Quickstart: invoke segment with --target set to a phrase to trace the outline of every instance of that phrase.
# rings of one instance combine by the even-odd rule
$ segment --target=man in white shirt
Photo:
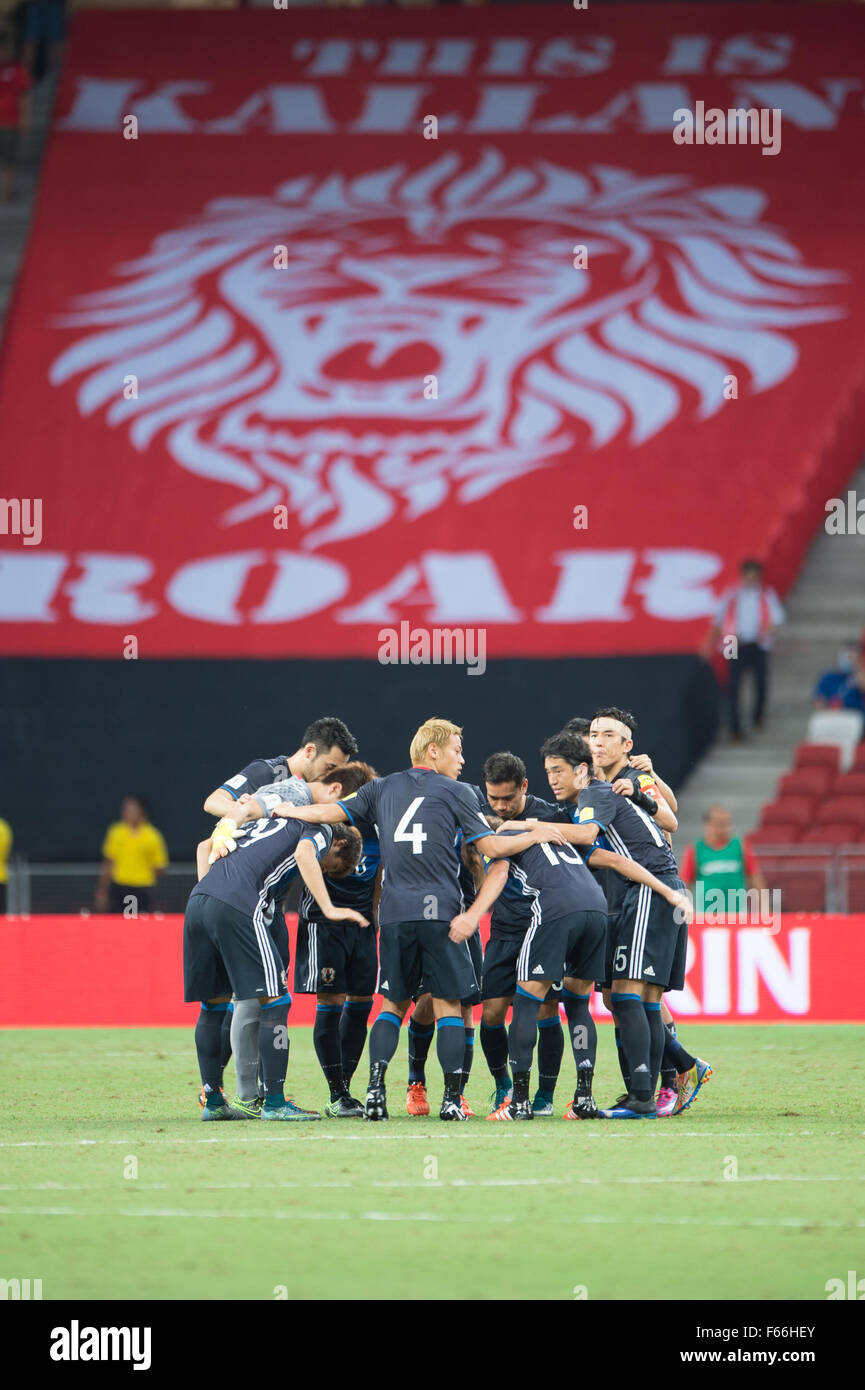
[[[719,601],[712,627],[704,643],[703,654],[707,660],[720,637],[723,655],[730,661],[728,695],[731,738],[733,742],[743,742],[739,706],[740,685],[743,672],[750,669],[753,673],[755,692],[753,727],[759,729],[763,727],[768,678],[768,666],[774,630],[784,621],[784,609],[775,591],[763,583],[761,563],[754,559],[745,559],[740,566],[740,583],[726,590]],[[730,643],[731,636],[736,639],[735,644]]]

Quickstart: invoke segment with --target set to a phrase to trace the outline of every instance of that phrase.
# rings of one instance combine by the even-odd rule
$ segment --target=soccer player
[[[362,837],[361,859],[351,874],[339,879],[324,878],[333,904],[352,907],[374,924],[367,930],[350,923],[328,921],[308,888],[304,890],[299,909],[294,983],[295,993],[316,993],[317,1001],[313,1040],[316,1053],[331,1094],[325,1113],[335,1118],[362,1118],[365,1107],[350,1095],[350,1084],[364,1047],[378,969],[375,917],[380,877],[380,848],[375,826],[358,818],[355,824]],[[354,762],[328,776],[342,778],[342,799],[350,795],[378,775],[368,764]],[[356,777],[345,777],[356,771]]]
[[[342,720],[334,717],[322,717],[312,722],[304,732],[301,745],[293,755],[256,759],[239,773],[231,777],[209,794],[204,803],[205,812],[218,818],[232,815],[237,801],[243,793],[251,793],[274,782],[294,778],[307,782],[318,780],[328,772],[340,767],[357,755],[357,742]]]
[[[273,808],[285,800],[295,805],[326,804],[354,792],[369,779],[372,771],[366,763],[351,762],[328,773],[319,780],[307,782],[294,777],[258,788],[254,794],[242,793],[232,816],[221,819],[210,841],[212,859],[230,852],[250,821],[269,816]],[[256,1118],[260,1113],[262,1099],[258,1082],[258,1012],[250,1005],[239,1003],[234,1006],[230,1026],[235,1048],[237,1091],[231,1105],[238,1115]],[[330,926],[317,916],[322,932],[339,934],[355,963],[365,958],[367,964],[363,982],[374,989],[377,958],[374,933],[368,938],[353,925],[341,923]],[[317,1011],[314,1039],[317,1054],[322,1061],[321,1034],[335,1026],[337,1048],[340,1034],[347,1031],[350,1047],[357,1046],[357,1009],[344,1010],[340,1004],[335,1012]],[[333,902],[340,906],[352,906],[363,913],[372,905],[372,893],[357,892],[357,870],[344,881],[325,878]],[[325,1073],[332,1084],[328,1113],[342,1118],[353,1113],[362,1114],[362,1106],[356,1111],[347,1105],[348,1084],[339,1087],[338,1072]],[[279,901],[273,919],[272,936],[287,973],[290,958],[288,931]],[[305,981],[309,968],[307,924],[302,915],[298,924],[297,950],[300,960],[295,972],[296,980]],[[358,1057],[365,1038],[365,1023],[371,1004],[371,994],[362,1021]],[[316,915],[319,910],[309,892],[304,893],[304,901]],[[333,981],[332,967],[325,962],[326,980]],[[350,1028],[341,1028],[343,1014],[349,1013]],[[347,1103],[337,1105],[336,1098]]]
[[[405,1112],[413,1116],[427,1116],[430,1110],[426,1087],[425,1064],[435,1032],[435,1018],[431,995],[422,982],[419,996],[413,996],[414,1006],[408,1026],[408,1048],[409,1070]],[[474,1006],[482,1001],[479,987],[460,1000],[465,1036],[462,1070],[460,1102],[467,1119],[475,1115],[464,1094],[472,1068],[474,1049]],[[463,843],[460,831],[455,849],[459,863],[459,885],[465,907],[474,902],[478,889],[484,878],[483,864],[472,846]],[[476,979],[482,980],[483,952],[479,931],[469,938],[468,944]],[[484,810],[483,797],[478,788],[466,783],[476,793],[480,810]]]
[[[553,982],[564,980],[575,996],[584,996],[587,1002],[597,970],[602,969],[606,931],[606,900],[579,855],[573,849],[536,844],[514,855],[510,861],[493,863],[487,879],[488,895],[482,889],[474,908],[482,911],[492,893],[499,892],[512,877],[530,904],[531,923],[522,941],[515,971],[517,982],[508,1039],[509,1062],[513,1075],[513,1093],[488,1115],[487,1120],[532,1120],[535,1114],[529,1096],[531,1064],[538,1028],[538,1012]],[[590,1101],[595,1048],[589,1044],[589,1032],[583,1023],[583,1034],[575,1033],[579,1093]],[[515,830],[500,831],[508,839],[521,833]],[[596,1045],[596,1030],[591,1031]]]
[[[210,840],[201,841],[196,852],[200,878],[189,897],[184,924],[184,999],[205,1001],[208,1010],[227,1004],[233,992],[238,1003],[249,1001],[259,1007],[259,1060],[265,1095],[259,1118],[270,1121],[320,1120],[318,1112],[306,1111],[285,1097],[284,1088],[288,1057],[288,995],[285,989],[285,972],[269,929],[273,915],[289,881],[299,873],[328,920],[348,920],[367,927],[367,919],[352,909],[333,906],[325,886],[322,868],[334,877],[350,873],[358,861],[362,844],[356,831],[330,827],[308,828],[288,820],[258,819],[231,852],[209,866]],[[208,1033],[196,1029],[196,1046],[205,1099],[202,1120],[224,1120],[238,1118],[220,1093],[221,1057],[219,1029]]]
[[[262,795],[261,814],[268,815],[270,808],[281,800],[309,804],[308,785],[344,764],[357,753],[357,742],[342,720],[329,716],[314,720],[304,731],[301,744],[294,754],[256,759],[209,794],[204,803],[205,813],[221,818],[214,833],[211,852],[216,855],[227,852],[234,843],[238,826],[259,814],[257,808],[245,809],[246,798],[255,793]],[[223,1011],[223,1058],[226,1065],[233,1050],[238,1084],[236,1099],[238,1115],[250,1107],[250,1118],[257,1114],[260,1101],[257,1079],[259,1050],[257,1036],[259,1013],[252,1004],[240,1003]],[[280,903],[273,916],[272,932],[286,971],[290,960],[288,929]],[[271,796],[275,782],[284,784],[284,795]]]
[[[627,884],[619,905],[609,918],[605,980],[611,984],[610,1002],[628,1067],[629,1089],[625,1104],[601,1112],[605,1118],[633,1118],[656,1115],[655,1089],[661,1064],[665,1032],[661,1019],[660,997],[673,978],[680,935],[676,909],[685,924],[685,942],[690,908],[670,846],[652,818],[661,816],[672,831],[677,821],[666,805],[632,789],[631,799],[616,792],[619,780],[612,784],[592,776],[592,749],[582,740],[561,733],[546,741],[541,750],[551,789],[576,823],[569,827],[565,836],[571,843],[593,843],[601,831],[606,845],[651,872],[670,892],[652,893],[646,884]],[[598,715],[592,723],[621,723],[617,715]]]
[[[501,890],[492,906],[490,934],[483,960],[481,1046],[496,1087],[491,1106],[492,1114],[512,1092],[508,1068],[508,1043],[505,1019],[517,990],[516,966],[525,935],[531,925],[533,901],[514,874],[505,876]],[[529,793],[524,760],[509,752],[498,752],[487,758],[482,771],[486,803],[494,815],[506,822],[536,818],[549,820],[556,810],[550,803]],[[538,1088],[532,1103],[533,1114],[541,1116],[553,1115],[553,1099],[565,1046],[559,1013],[558,980],[540,1007],[538,1015]]]
[[[387,1120],[385,1073],[396,1050],[402,1021],[423,979],[431,992],[436,1023],[437,1052],[446,1085],[439,1118],[446,1121],[465,1121],[460,1099],[465,1037],[460,1001],[478,986],[467,943],[476,928],[451,926],[463,907],[454,847],[458,832],[481,853],[492,858],[513,854],[539,841],[563,842],[561,826],[541,823],[533,831],[510,837],[495,836],[477,807],[475,795],[456,781],[464,764],[460,728],[446,719],[432,718],[419,727],[410,746],[411,768],[365,784],[353,797],[332,805],[308,808],[278,807],[276,812],[320,825],[358,818],[378,824],[383,868],[383,882],[380,906],[380,990],[386,1001],[369,1036],[370,1073],[365,1112],[368,1121]]]
[[[613,707],[597,710],[592,722],[588,741],[592,751],[596,775],[626,795],[633,796],[638,792],[657,803],[666,802],[672,812],[676,810],[675,798],[671,790],[656,773],[648,756],[633,754],[633,739],[637,727],[632,713]],[[679,1113],[692,1104],[703,1085],[710,1079],[713,1070],[708,1063],[691,1055],[678,1040],[675,1023],[665,1003],[661,999],[661,1018],[664,1029],[662,1063],[662,1086],[657,1103],[658,1113],[663,1117]],[[684,985],[688,935],[687,923],[680,923],[669,989],[681,989]],[[660,810],[656,820],[672,850],[671,831],[676,828]],[[621,889],[608,898],[611,915],[619,911],[624,895]],[[618,1109],[623,1105],[626,1097],[621,1095],[611,1108]],[[633,768],[639,773],[635,781],[626,774]],[[627,1093],[628,1077],[626,1069],[622,1068]],[[680,890],[685,891],[685,885],[679,875]],[[616,1042],[620,1045],[620,1032],[616,1028]],[[619,1050],[620,1064],[626,1056]],[[609,998],[605,992],[605,1002],[609,1005]]]

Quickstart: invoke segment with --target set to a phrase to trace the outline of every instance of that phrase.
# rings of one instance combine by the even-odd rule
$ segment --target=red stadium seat
[[[816,819],[816,825],[851,823],[860,828],[865,826],[865,799],[860,800],[852,797],[837,797],[833,796],[823,802],[817,810]]]
[[[851,913],[865,913],[865,844],[861,844],[857,854],[843,856],[847,880],[847,911]]]
[[[832,798],[847,797],[854,797],[861,798],[865,803],[865,770],[858,772],[853,771],[840,774],[835,778],[831,788],[831,794]]]
[[[853,845],[857,843],[860,832],[860,827],[854,823],[844,823],[822,824],[806,831],[801,838],[801,843],[818,844]]]
[[[766,877],[769,888],[780,890],[782,913],[811,912],[822,913],[826,911],[827,901],[825,864],[814,860],[790,862],[783,868],[775,868]]]
[[[833,774],[829,768],[814,766],[786,773],[780,779],[776,795],[810,796],[819,801],[832,790],[833,794],[837,794],[833,786]]]
[[[747,843],[761,858],[761,869],[763,864],[762,857],[764,845],[772,848],[788,846],[797,843],[801,836],[801,827],[797,825],[787,824],[773,824],[766,827],[762,827],[750,833],[747,837]]]
[[[853,764],[850,771],[857,773],[865,773],[865,741],[858,743],[854,756]]]
[[[814,812],[814,804],[810,798],[806,797],[797,798],[789,797],[780,801],[767,804],[762,808],[760,824],[761,828],[771,825],[782,825],[805,826],[813,820]]]
[[[825,767],[836,773],[839,769],[840,757],[840,749],[835,745],[802,743],[796,747],[794,768],[807,767]]]

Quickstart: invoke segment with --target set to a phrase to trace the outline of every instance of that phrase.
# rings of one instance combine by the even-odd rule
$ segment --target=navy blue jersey
[[[498,937],[522,937],[531,924],[531,910],[534,899],[523,891],[522,883],[510,872],[501,893],[493,906],[491,916],[491,935]],[[558,807],[527,792],[524,808],[513,816],[516,821],[534,818],[545,821],[558,819]]]
[[[221,784],[221,789],[226,790],[236,801],[243,793],[251,793],[262,787],[272,783],[290,780],[293,775],[289,769],[287,755],[280,755],[273,758],[257,758],[241,771]]]
[[[325,883],[332,902],[335,906],[354,908],[372,921],[375,882],[381,857],[378,838],[373,825],[357,817],[355,824],[363,839],[361,857],[357,866],[350,875],[338,878],[325,875]],[[326,920],[305,884],[300,906],[300,915],[309,921],[321,922]]]
[[[267,926],[272,921],[275,906],[280,903],[290,882],[299,873],[294,856],[301,839],[311,840],[319,860],[328,851],[333,838],[332,827],[325,825],[307,825],[297,820],[261,819],[251,823],[243,836],[237,840],[235,851],[216,861],[192,891],[191,896],[202,893],[226,903]]]
[[[594,779],[579,795],[576,814],[571,817],[581,824],[594,824],[602,834],[602,846],[633,860],[657,876],[678,874],[677,862],[663,833],[647,813],[631,804],[629,799],[613,791],[610,783]],[[608,907],[611,912],[618,907],[627,887],[627,881],[617,874],[609,874],[608,879]]]
[[[417,767],[366,783],[354,795],[339,802],[351,820],[366,820],[375,823],[379,839],[383,870],[379,918],[381,924],[428,920],[449,921],[465,907],[459,879],[460,861],[457,851],[459,831],[467,844],[491,832],[472,789],[430,769]]]
[[[589,871],[577,846],[543,843],[534,845],[510,857],[508,880],[514,879],[529,908],[530,922],[550,921],[573,912],[596,911],[606,913],[607,906],[604,894]],[[516,836],[519,831],[504,831],[505,836]]]

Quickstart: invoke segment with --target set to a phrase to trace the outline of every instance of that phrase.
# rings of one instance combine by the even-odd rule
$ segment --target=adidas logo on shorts
[[[544,972],[542,965],[538,964],[531,973],[534,975],[539,975],[543,976]]]

